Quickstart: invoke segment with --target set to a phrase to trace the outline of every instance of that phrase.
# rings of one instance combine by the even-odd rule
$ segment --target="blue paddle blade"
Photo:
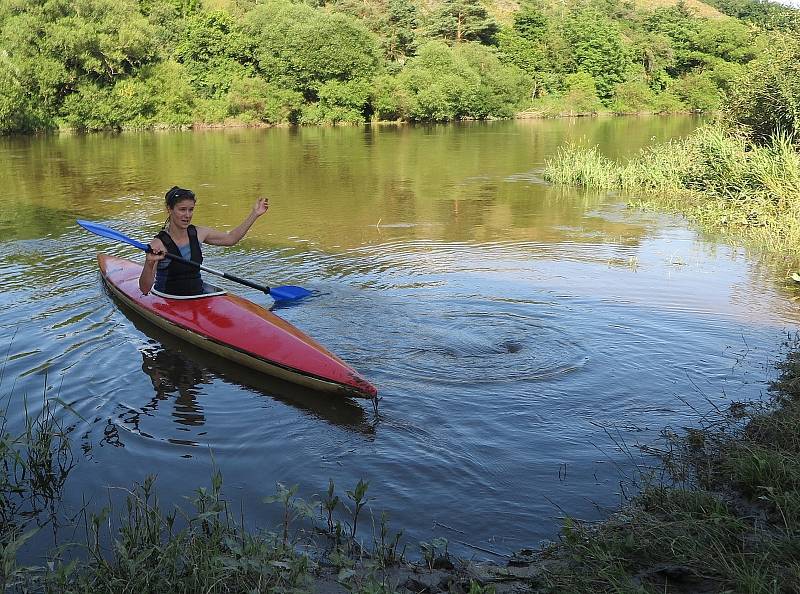
[[[100,224],[84,220],[77,220],[76,222],[85,229],[97,235],[110,239],[126,243],[146,252],[148,249],[148,245],[144,244],[125,235],[113,229]]]
[[[301,299],[312,294],[312,292],[304,288],[297,286],[286,285],[286,286],[271,287],[269,294],[277,301]]]

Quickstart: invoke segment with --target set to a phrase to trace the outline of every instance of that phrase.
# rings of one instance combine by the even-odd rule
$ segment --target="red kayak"
[[[195,345],[260,372],[317,390],[364,398],[375,399],[378,390],[344,362],[289,323],[261,307],[238,296],[222,292],[190,298],[175,298],[153,293],[143,296],[137,284],[143,266],[129,260],[98,253],[98,262],[102,276],[112,294],[145,318],[165,330]]]

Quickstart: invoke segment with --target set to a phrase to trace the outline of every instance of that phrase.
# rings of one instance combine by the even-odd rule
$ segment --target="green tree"
[[[371,107],[369,102],[371,93],[371,84],[367,81],[355,79],[346,81],[330,80],[321,85],[318,92],[319,101],[304,113],[303,119],[309,123],[361,123],[370,118],[371,114]]]
[[[250,77],[254,72],[251,42],[236,23],[231,15],[223,11],[198,12],[187,18],[185,30],[173,53],[176,60],[184,64],[193,82],[198,88],[203,97],[220,97],[226,94],[234,80]]]
[[[302,95],[295,91],[277,88],[259,77],[236,79],[232,84],[228,96],[228,110],[229,114],[245,121],[252,120],[276,124],[281,123],[298,123],[304,102]]]
[[[567,75],[564,80],[566,90],[563,97],[563,104],[566,109],[578,113],[592,113],[597,111],[602,108],[602,104],[598,95],[596,82],[589,72],[581,71],[575,73]]]
[[[683,76],[672,85],[671,89],[682,101],[686,106],[692,109],[704,111],[718,110],[722,102],[722,95],[720,90],[708,72],[700,71],[696,71]]]
[[[614,86],[624,81],[626,71],[630,62],[628,50],[616,25],[598,12],[593,10],[580,10],[564,24],[564,36],[570,47],[575,69],[590,74],[595,82],[598,94],[603,101],[612,97]]]
[[[549,19],[540,7],[529,2],[521,6],[521,9],[514,14],[513,29],[523,38],[530,41],[541,41],[549,26]]]
[[[484,44],[490,45],[494,44],[499,27],[495,20],[490,16],[480,0],[444,0],[440,8],[432,15],[428,29],[431,36],[442,38],[451,43],[457,44],[469,41],[477,41]]]
[[[444,121],[467,118],[503,117],[511,115],[525,96],[530,83],[520,69],[514,66],[502,64],[493,51],[476,43],[461,44],[452,48],[440,42],[429,42],[420,48],[419,54],[408,62],[407,66],[398,76],[401,91],[397,92],[398,97],[405,99],[407,108],[406,117],[414,120],[433,121]]]
[[[18,69],[7,57],[7,55],[0,54],[0,134],[6,134],[16,132],[22,132],[26,133],[50,127],[49,116],[40,109],[29,90],[25,88]]]
[[[343,14],[320,12],[308,6],[281,1],[274,1],[257,7],[247,15],[244,25],[245,29],[254,42],[254,55],[259,72],[269,81],[283,87],[300,91],[311,101],[316,101],[318,90],[322,84],[330,80],[345,81],[355,79],[368,79],[375,75],[381,60],[377,39],[362,24]]]
[[[158,11],[160,5],[168,5],[181,16],[186,16],[197,13],[202,7],[202,0],[138,0],[140,10],[143,14],[148,16],[152,13]]]
[[[638,35],[632,43],[631,49],[634,60],[642,66],[650,87],[655,90],[660,91],[666,88],[671,80],[668,72],[674,68],[675,62],[675,54],[672,39],[663,33],[645,32]]]
[[[772,37],[772,51],[763,55],[749,64],[744,74],[737,81],[735,93],[731,93],[724,110],[725,118],[734,125],[746,127],[757,142],[766,142],[777,133],[787,134],[796,142],[800,142],[800,68],[800,39],[795,35],[774,33]]]
[[[53,127],[66,98],[75,93],[81,93],[86,101],[105,101],[103,92],[93,95],[86,90],[90,82],[100,90],[130,76],[139,68],[155,59],[156,55],[151,26],[139,11],[135,0],[35,0],[27,2],[8,1],[0,29],[0,49],[8,70],[13,76],[4,76],[0,83],[6,88],[0,89],[0,95],[15,97],[16,113],[9,115],[13,121],[24,122],[24,129],[35,122],[37,127]],[[25,96],[19,96],[20,86]]]
[[[397,62],[403,62],[406,58],[415,54],[417,47],[417,36],[418,18],[416,6],[409,0],[389,0],[387,18],[386,23],[381,32],[382,36],[385,56],[390,60]]]

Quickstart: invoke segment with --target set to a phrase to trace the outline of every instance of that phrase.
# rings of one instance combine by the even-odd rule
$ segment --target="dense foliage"
[[[767,49],[778,47],[775,35],[797,35],[798,11],[755,0],[714,0],[721,13],[707,6],[710,17],[701,17],[681,2],[642,8],[627,0],[522,0],[518,10],[505,14],[490,0],[305,0],[0,0],[0,133],[25,133],[62,128],[89,130],[230,123],[358,123],[372,120],[443,121],[467,118],[506,117],[526,109],[546,114],[605,111],[622,112],[718,109],[727,91],[751,74],[746,87],[752,106],[746,121],[757,130],[759,109],[786,86],[782,72],[746,67],[771,59]],[[787,129],[797,122],[796,105],[785,117]]]

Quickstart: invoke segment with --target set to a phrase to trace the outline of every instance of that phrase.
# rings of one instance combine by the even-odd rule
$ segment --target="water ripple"
[[[402,332],[407,338],[406,344],[397,345],[383,364],[384,371],[388,374],[418,381],[452,385],[497,384],[552,378],[581,368],[587,361],[586,350],[577,339],[561,328],[536,315],[521,313],[508,308],[497,307],[491,310],[433,312],[418,317],[413,323],[402,326]]]

